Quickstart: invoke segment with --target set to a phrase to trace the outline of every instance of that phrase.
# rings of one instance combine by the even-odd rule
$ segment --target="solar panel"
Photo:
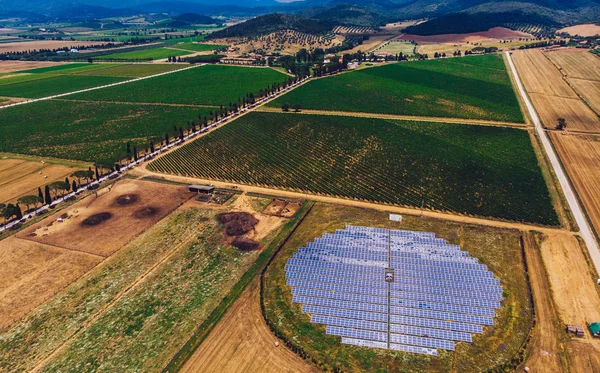
[[[327,334],[339,336],[342,343],[356,346],[387,349],[436,356],[439,349],[454,350],[456,342],[472,342],[472,333],[481,334],[484,326],[493,325],[493,317],[502,300],[502,287],[487,267],[457,245],[450,244],[433,233],[366,227],[348,226],[333,233],[327,233],[302,247],[288,260],[285,267],[287,285],[291,287],[292,302],[302,304],[302,311],[311,315],[311,322],[326,325]]]

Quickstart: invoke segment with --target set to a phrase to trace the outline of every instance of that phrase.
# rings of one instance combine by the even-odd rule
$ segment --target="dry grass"
[[[37,162],[18,159],[0,159],[0,203],[15,202],[19,197],[32,194],[37,196],[38,192],[37,189],[57,180],[62,180],[77,170],[77,168],[64,165]]]
[[[569,49],[568,52],[563,51],[559,52],[549,52],[545,54],[555,65],[559,66],[563,73],[570,78],[600,81],[600,58],[590,53],[586,50]]]
[[[101,258],[83,253],[79,253],[11,237],[0,241],[0,330],[9,326],[27,313],[41,304],[57,292],[100,262]]]
[[[578,98],[577,94],[574,92],[564,80],[562,75],[556,68],[544,55],[540,50],[528,50],[526,51],[517,51],[513,53],[513,59],[519,73],[519,75],[528,92],[561,97],[574,98]]]
[[[594,81],[575,79],[568,79],[570,83],[574,88],[597,114],[600,115],[600,81]]]
[[[568,130],[580,131],[593,133],[600,131],[600,119],[590,108],[586,106],[584,102],[577,98],[566,98],[533,93],[529,93],[532,101],[545,127],[550,129],[554,129],[558,122],[558,118],[565,118]]]
[[[0,73],[8,73],[32,69],[47,67],[61,65],[61,63],[49,62],[40,62],[34,61],[29,62],[23,61],[0,61]]]
[[[568,27],[558,30],[558,32],[563,32],[567,33],[571,35],[577,35],[585,37],[594,36],[600,34],[600,26],[595,24],[583,24],[579,25]]]
[[[596,231],[600,233],[600,161],[600,136],[572,136],[553,133],[551,139],[574,186]]]

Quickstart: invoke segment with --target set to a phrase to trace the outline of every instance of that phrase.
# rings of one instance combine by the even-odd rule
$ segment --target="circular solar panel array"
[[[333,234],[327,233],[302,248],[288,260],[286,267],[287,285],[292,287],[293,302],[301,304],[303,312],[310,314],[312,322],[326,325],[327,334],[341,336],[341,343],[431,355],[438,355],[438,349],[454,350],[455,342],[471,342],[473,333],[483,333],[483,326],[493,325],[493,318],[502,298],[502,289],[499,282],[487,268],[466,252],[429,232],[418,232],[365,227],[348,226]]]

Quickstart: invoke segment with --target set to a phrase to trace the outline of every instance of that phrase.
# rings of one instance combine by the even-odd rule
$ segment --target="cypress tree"
[[[51,204],[52,200],[51,194],[50,193],[50,189],[48,185],[46,185],[45,190],[45,198],[44,200],[47,205]]]
[[[43,204],[44,198],[44,196],[40,187],[38,187],[38,196],[40,199]]]
[[[20,204],[16,204],[14,212],[16,217],[18,221],[19,220],[23,217],[21,209],[19,205]]]
[[[72,185],[71,187],[73,192],[76,192],[77,190],[77,185],[75,180],[72,181]]]
[[[166,144],[168,147],[169,143],[169,135],[167,134],[165,136]]]
[[[127,154],[131,154],[131,146],[130,142],[127,142],[127,151],[126,149]]]
[[[97,167],[95,167],[95,170],[96,180],[99,180],[100,178],[99,172]]]

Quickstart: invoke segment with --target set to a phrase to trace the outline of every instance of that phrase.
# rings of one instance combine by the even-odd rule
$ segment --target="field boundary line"
[[[60,249],[65,251],[74,252],[85,254],[96,257],[104,259],[107,259],[110,255],[106,256],[98,254],[92,253],[82,250],[63,247],[48,243],[41,242],[25,237],[20,237],[16,235],[14,237],[18,239],[29,241],[38,244],[46,245],[55,248]]]
[[[176,70],[164,72],[144,77],[141,77],[100,86],[85,89],[66,93],[59,94],[51,96],[23,101],[8,105],[0,106],[0,109],[2,109],[38,102],[45,101],[70,95],[88,92],[105,88],[112,87],[135,82],[148,79],[171,74],[195,68],[204,66],[207,64],[199,64],[188,67]]]
[[[297,113],[293,112],[291,108],[289,112],[283,112],[280,108],[266,107],[263,106],[257,109],[258,112],[273,113],[295,114],[320,115],[355,117],[396,120],[429,122],[474,125],[527,129],[532,127],[526,123],[504,122],[484,120],[470,119],[439,117],[416,116],[406,115],[385,114],[362,112],[334,111],[303,109]]]
[[[536,131],[541,140],[544,149],[556,174],[568,204],[579,228],[581,236],[585,242],[597,273],[600,271],[600,249],[594,235],[591,230],[587,218],[571,185],[562,166],[562,164],[555,151],[531,101],[528,96],[519,76],[510,52],[506,52],[507,59],[516,82],[520,94],[524,101],[535,126]]]
[[[156,262],[147,270],[134,279],[127,287],[116,294],[110,302],[105,305],[84,322],[77,330],[47,356],[35,365],[30,372],[40,372],[58,355],[67,348],[69,347],[73,340],[88,329],[91,325],[105,314],[125,295],[131,291],[135,287],[142,282],[149,276],[153,274],[157,268],[161,266],[175,254],[183,245],[188,243],[194,239],[198,232],[195,231],[191,233],[176,246],[163,255],[161,259]]]

